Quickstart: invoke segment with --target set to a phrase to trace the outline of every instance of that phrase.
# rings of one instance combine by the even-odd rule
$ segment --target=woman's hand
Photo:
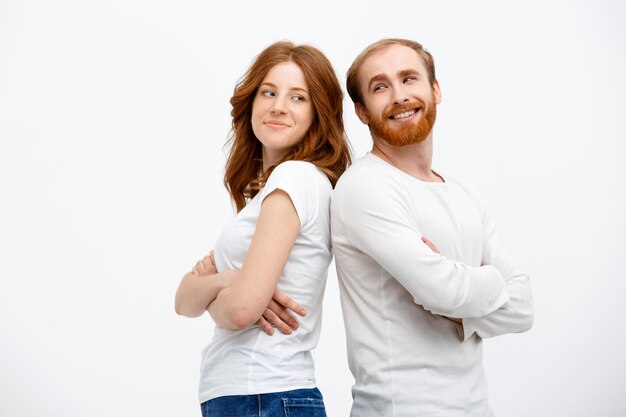
[[[213,251],[208,255],[196,263],[191,272],[187,273],[181,281],[175,297],[175,311],[179,314],[189,317],[198,317],[204,313],[222,290],[231,286],[238,280],[240,274],[239,270],[228,270],[218,273],[214,260]]]
[[[205,256],[202,260],[198,261],[192,269],[192,273],[200,276],[217,274],[218,272],[215,264],[214,255],[214,251],[211,251],[209,255]]]
[[[256,323],[269,335],[274,335],[274,330],[272,325],[279,329],[283,334],[290,334],[300,326],[297,321],[288,311],[290,310],[303,317],[306,315],[306,310],[291,298],[281,291],[276,290],[270,302],[262,316]]]
[[[288,313],[288,309],[302,316],[306,314],[305,309],[285,294],[276,290],[265,311],[256,323],[269,335],[273,335],[275,327],[285,334],[290,334],[299,327],[296,319]],[[203,276],[212,275],[218,273],[215,263],[213,250],[209,254],[198,261],[192,269],[192,274]],[[224,278],[231,278],[230,283],[232,284],[236,278],[236,274],[229,271],[225,271]]]
[[[289,194],[280,189],[275,189],[265,197],[262,203],[254,234],[238,278],[231,286],[223,289],[209,306],[209,311],[217,326],[227,329],[238,330],[247,328],[257,323],[262,315],[266,312],[273,298],[279,281],[300,230],[300,220]]]

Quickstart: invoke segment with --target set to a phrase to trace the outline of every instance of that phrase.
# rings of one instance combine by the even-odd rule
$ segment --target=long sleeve
[[[509,295],[502,276],[496,267],[489,265],[473,267],[446,258],[430,250],[421,240],[422,236],[415,217],[415,209],[406,189],[382,170],[359,173],[349,178],[338,198],[337,204],[346,236],[355,247],[369,256],[398,281],[411,295],[416,303],[433,313],[453,317],[480,317],[492,313],[508,301]]]
[[[533,302],[528,275],[522,272],[511,256],[501,245],[495,230],[495,226],[484,201],[479,197],[475,195],[480,207],[484,228],[484,248],[482,264],[493,266],[499,270],[503,277],[510,297],[506,303],[494,312],[483,317],[463,318],[463,340],[469,339],[474,333],[483,338],[493,337],[508,333],[523,332],[529,330],[533,324],[534,312]]]

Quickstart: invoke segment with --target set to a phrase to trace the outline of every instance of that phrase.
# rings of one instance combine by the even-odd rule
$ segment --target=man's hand
[[[440,252],[434,244],[425,237],[422,237],[421,240],[434,252],[438,254],[440,254]]]
[[[205,256],[202,260],[198,261],[192,270],[192,273],[200,276],[217,274],[218,272],[216,266],[215,267],[214,253],[212,250],[209,255]]]
[[[268,306],[262,316],[257,322],[263,330],[269,335],[274,335],[274,330],[272,325],[279,329],[283,334],[290,334],[299,327],[296,319],[288,313],[288,309],[303,317],[306,315],[306,310],[287,295],[278,290],[276,290]]]

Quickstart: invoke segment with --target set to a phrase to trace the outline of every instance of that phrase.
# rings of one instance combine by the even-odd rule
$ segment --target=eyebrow
[[[373,84],[380,81],[385,81],[387,80],[387,76],[383,74],[378,74],[371,78],[368,84],[368,90],[371,89],[372,85]]]
[[[420,75],[419,71],[414,69],[406,69],[399,72],[398,73],[399,76],[401,77],[411,75]]]
[[[308,90],[304,89],[306,88],[296,87],[292,87],[288,89],[290,90],[288,91],[299,91],[309,94]],[[266,85],[274,88],[276,88],[278,87],[274,84],[270,82],[263,82],[259,87]]]
[[[378,74],[373,77],[370,80],[368,84],[368,89],[371,89],[372,84],[373,84],[380,81],[385,81],[389,78],[386,75],[382,74]],[[396,76],[402,77],[410,75],[421,75],[418,70],[412,69],[405,69],[398,72]]]

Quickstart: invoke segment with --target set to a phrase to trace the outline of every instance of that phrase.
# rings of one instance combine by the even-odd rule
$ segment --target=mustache
[[[390,118],[392,116],[406,111],[415,110],[415,109],[420,110],[425,107],[425,103],[420,100],[416,100],[409,103],[404,103],[401,105],[396,105],[394,106],[383,114],[383,118],[386,119]]]

